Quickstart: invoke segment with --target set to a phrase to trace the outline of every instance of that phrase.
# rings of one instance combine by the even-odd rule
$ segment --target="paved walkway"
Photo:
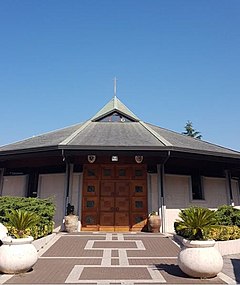
[[[177,255],[180,249],[170,238],[160,234],[138,233],[81,233],[73,234],[58,234],[44,249],[39,252],[40,257],[32,271],[25,274],[21,274],[13,276],[5,275],[0,276],[0,284],[80,284],[109,285],[113,284],[130,285],[157,284],[234,284],[235,276],[233,270],[232,258],[228,256],[225,260],[230,264],[225,263],[223,273],[214,278],[208,279],[193,279],[183,274],[177,265]],[[235,268],[239,268],[240,261],[237,258],[234,262]]]

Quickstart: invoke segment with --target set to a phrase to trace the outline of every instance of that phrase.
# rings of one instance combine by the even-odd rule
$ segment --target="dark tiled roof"
[[[184,135],[156,126],[150,124],[146,124],[156,132],[165,138],[172,146],[176,148],[180,148],[188,150],[193,150],[211,152],[230,154],[238,154],[240,157],[240,153],[236,151],[226,148],[198,139],[194,138]]]
[[[64,148],[73,149],[104,149],[117,148],[127,150],[136,149],[143,150],[173,150],[185,152],[198,153],[213,155],[235,157],[240,158],[240,153],[235,151],[200,140],[196,139],[156,126],[140,121],[120,100],[115,97],[107,104],[89,121],[66,128],[37,136],[15,143],[0,147],[0,156],[9,153],[14,153],[20,151],[36,151],[42,149],[60,149]],[[105,116],[117,111],[132,120],[128,122],[102,122],[101,119]]]
[[[83,124],[78,124],[73,126],[72,126],[58,130],[47,133],[29,138],[24,140],[0,147],[0,152],[3,151],[10,151],[26,149],[35,148],[48,147],[53,146],[57,146],[65,138],[69,136],[81,126]]]
[[[116,122],[112,123],[96,122],[92,122],[71,141],[67,145],[78,146],[124,146],[128,147],[133,146],[141,146],[145,147],[150,146],[165,146],[138,122],[130,122],[126,123]]]

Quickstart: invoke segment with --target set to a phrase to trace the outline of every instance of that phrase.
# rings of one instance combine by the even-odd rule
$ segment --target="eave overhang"
[[[240,163],[240,154],[229,154],[216,152],[212,152],[203,150],[196,150],[177,147],[171,146],[158,147],[154,146],[89,146],[67,145],[58,145],[56,146],[52,146],[33,148],[23,149],[4,151],[0,152],[0,161],[4,160],[8,158],[20,155],[32,155],[36,154],[37,155],[47,153],[55,152],[61,154],[63,150],[70,151],[86,152],[103,151],[113,152],[120,151],[118,152],[124,151],[145,152],[146,154],[149,152],[153,152],[157,154],[159,152],[166,152],[170,151],[172,154],[184,157],[184,155],[189,156],[194,156],[199,159],[210,158],[214,159],[219,158],[233,159]]]

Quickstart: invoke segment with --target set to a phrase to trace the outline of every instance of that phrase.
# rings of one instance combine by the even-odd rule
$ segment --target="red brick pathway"
[[[54,242],[51,246],[44,249],[38,261],[30,273],[16,275],[7,280],[4,284],[86,284],[103,285],[120,284],[131,285],[154,284],[224,284],[226,283],[218,277],[210,279],[196,279],[190,278],[183,273],[181,271],[177,265],[177,256],[179,249],[171,239],[160,234],[138,233],[82,233],[73,234],[59,234]]]

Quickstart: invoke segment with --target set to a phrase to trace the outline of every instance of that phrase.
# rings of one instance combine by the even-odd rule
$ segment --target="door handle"
[[[116,211],[119,211],[119,208],[117,206]]]

